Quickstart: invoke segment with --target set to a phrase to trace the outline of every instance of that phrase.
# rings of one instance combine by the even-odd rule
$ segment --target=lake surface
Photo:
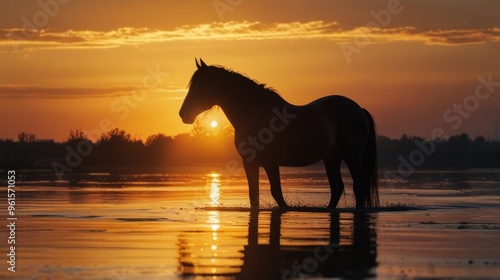
[[[352,210],[354,203],[350,177],[345,173],[346,192],[339,205],[339,210],[330,212],[322,210],[329,200],[329,187],[322,168],[284,169],[282,177],[285,198],[290,205],[300,207],[284,212],[275,208],[265,177],[261,177],[261,211],[250,211],[246,179],[242,173],[214,168],[180,168],[164,173],[142,174],[117,174],[99,173],[79,175],[69,181],[49,181],[42,173],[17,171],[16,202],[16,273],[8,272],[6,243],[9,233],[3,225],[0,238],[1,252],[0,279],[322,279],[345,278],[402,279],[496,279],[500,273],[500,170],[418,171],[405,181],[386,180],[382,174],[380,194],[382,207],[373,211],[357,212]],[[2,202],[1,220],[7,225],[6,197]],[[1,181],[4,195],[7,182]]]

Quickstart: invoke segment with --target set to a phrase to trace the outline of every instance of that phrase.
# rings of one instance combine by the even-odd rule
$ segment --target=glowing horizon
[[[395,1],[374,1],[364,5],[326,0],[317,6],[308,2],[293,5],[284,1],[244,3],[223,11],[215,9],[213,5],[188,2],[176,3],[153,1],[147,5],[131,2],[100,1],[70,2],[47,1],[51,6],[8,0],[1,4],[3,21],[0,27],[0,99],[4,108],[0,113],[0,125],[0,139],[15,139],[20,132],[34,133],[38,138],[64,141],[72,128],[87,131],[99,130],[103,123],[122,129],[141,139],[159,133],[174,135],[189,132],[193,126],[183,125],[177,113],[187,90],[187,84],[195,69],[194,58],[201,57],[209,64],[223,65],[273,87],[288,101],[295,104],[304,104],[324,95],[339,94],[348,96],[370,111],[375,117],[379,134],[395,138],[407,134],[429,138],[435,128],[442,128],[448,134],[467,133],[472,136],[495,137],[499,122],[497,85],[500,80],[500,58],[497,54],[500,41],[500,27],[495,12],[500,6],[497,2],[479,5],[463,1],[450,1],[438,6],[429,0],[418,3]],[[476,90],[481,85],[491,93],[487,99],[474,99]],[[224,127],[226,120],[209,119],[218,122],[217,130]],[[426,17],[419,16],[424,10]]]

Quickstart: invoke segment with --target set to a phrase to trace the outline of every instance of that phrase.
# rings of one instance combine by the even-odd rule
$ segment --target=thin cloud
[[[0,30],[0,36],[3,40],[3,44],[10,43],[21,45],[29,45],[35,43],[41,43],[50,44],[46,47],[51,48],[50,42],[71,48],[72,47],[114,47],[124,45],[138,45],[150,43],[192,40],[196,41],[205,40],[253,40],[276,39],[311,38],[323,37],[339,29],[337,22],[327,23],[320,21],[313,21],[304,23],[296,22],[287,23],[265,24],[258,22],[233,22],[202,24],[192,26],[188,25],[170,30],[163,30],[144,28],[137,28],[125,27],[106,32],[85,30],[78,31],[72,30],[42,30],[36,31],[17,28]]]
[[[94,88],[72,87],[46,87],[27,85],[19,85],[7,84],[5,85],[0,85],[0,98],[46,98],[59,99],[63,98],[67,99],[84,98],[90,98],[113,97],[135,93],[138,91],[144,90],[144,88],[128,86],[120,87]],[[166,88],[154,88],[148,89],[148,93],[159,94],[178,94],[187,91],[184,89]]]
[[[432,44],[449,45],[474,44],[488,42],[486,41],[499,42],[500,40],[500,28],[488,28],[490,29],[480,30],[467,29],[463,30],[462,29],[448,30],[432,30],[424,32],[423,34],[428,41],[426,43]]]
[[[346,30],[340,33],[332,35],[333,39],[342,43],[348,43],[358,40],[364,44],[377,43],[383,43],[403,41],[407,41],[422,42],[428,45],[447,45],[449,46],[471,44],[482,44],[489,41],[494,42],[500,42],[500,28],[476,29],[463,29],[441,30],[432,30],[420,31],[413,27],[384,28],[364,27],[348,30]]]
[[[500,28],[435,30],[421,30],[411,26],[392,28],[359,27],[352,29],[342,29],[337,22],[312,21],[265,24],[257,21],[253,22],[242,21],[244,22],[216,22],[208,24],[190,25],[183,26],[169,30],[125,27],[109,31],[75,30],[26,30],[17,28],[9,29],[0,29],[0,48],[3,52],[16,51],[34,51],[48,49],[115,48],[121,46],[136,46],[151,43],[161,43],[179,41],[200,41],[215,40],[219,41],[242,40],[279,40],[302,39],[327,39],[336,41],[340,43],[346,43],[365,38],[364,43],[384,43],[400,41],[413,41],[428,44],[448,45],[481,44],[489,41],[500,42]]]
[[[0,85],[0,98],[35,98],[33,97],[41,98],[86,98],[107,97],[130,93],[139,89],[134,87],[121,87],[99,88],[89,88],[67,87],[46,87],[27,85],[16,85],[9,84],[5,85]]]

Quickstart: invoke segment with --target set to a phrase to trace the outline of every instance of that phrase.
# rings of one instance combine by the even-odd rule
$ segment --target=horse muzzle
[[[179,113],[179,115],[181,118],[183,122],[183,123],[188,124],[193,124],[195,119],[192,115],[188,114],[186,114],[182,109]]]
[[[194,123],[194,119],[192,118],[182,118],[183,123],[188,124],[192,124]]]

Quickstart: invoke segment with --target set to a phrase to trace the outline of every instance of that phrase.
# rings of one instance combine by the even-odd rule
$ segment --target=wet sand
[[[346,194],[336,211],[321,210],[329,198],[329,189],[319,170],[285,172],[283,181],[286,200],[295,207],[287,211],[276,210],[266,184],[263,180],[260,211],[249,211],[246,184],[243,176],[230,176],[218,170],[204,169],[190,172],[120,176],[108,181],[110,174],[95,175],[70,187],[66,182],[20,181],[17,187],[16,258],[16,273],[7,271],[6,241],[8,233],[3,226],[0,238],[2,261],[0,279],[293,279],[362,278],[385,279],[496,279],[500,273],[500,171],[420,172],[405,182],[398,182],[389,187],[387,182],[382,182],[381,197],[382,207],[371,211],[354,211],[351,184],[346,180]],[[6,221],[6,215],[2,212],[1,220]]]

